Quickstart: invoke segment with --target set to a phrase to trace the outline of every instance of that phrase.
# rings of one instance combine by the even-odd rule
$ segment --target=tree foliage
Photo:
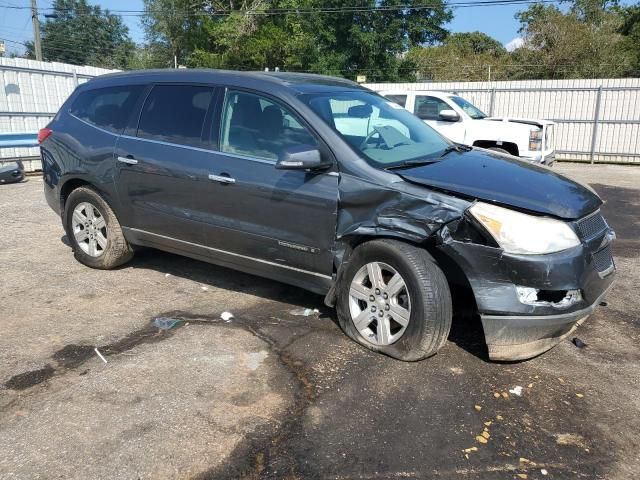
[[[415,63],[419,78],[438,80],[486,80],[576,78],[602,78],[614,76],[636,76],[640,74],[640,5],[622,8],[617,1],[605,0],[574,0],[567,8],[561,9],[553,5],[533,4],[516,15],[521,25],[522,46],[509,53],[496,41],[479,32],[452,34],[438,46],[413,49],[408,56]]]
[[[128,65],[134,46],[128,35],[128,29],[122,21],[121,17],[112,14],[107,10],[103,10],[98,6],[89,5],[86,0],[56,0],[53,4],[53,18],[48,18],[41,26],[41,33],[43,57],[45,61],[55,61],[80,65],[89,65],[107,68],[124,68]],[[32,43],[27,43],[27,57],[35,58],[34,47]]]
[[[422,3],[418,0],[356,0],[348,4],[349,10],[345,10],[345,3],[340,0],[205,0],[196,5],[189,0],[145,0],[145,7],[148,14],[143,23],[150,48],[165,57],[156,63],[170,64],[175,54],[181,63],[194,67],[199,66],[239,69],[279,68],[351,76],[365,73],[370,80],[391,80],[400,78],[412,70],[401,57],[413,46],[442,41],[448,34],[443,25],[453,17],[442,0],[435,0],[431,9],[407,9],[390,7]],[[287,9],[284,13],[277,15],[262,15],[267,10],[272,11],[278,9]],[[374,12],[367,10],[377,6],[383,8]],[[197,16],[196,12],[207,12]]]
[[[606,8],[612,3],[598,0],[583,0],[575,2],[569,12],[564,13],[554,6],[535,4],[518,14],[524,41],[523,46],[514,52],[515,64],[530,65],[538,78],[592,78],[624,75],[633,69],[628,51],[625,47],[623,35],[619,33],[622,23],[622,18],[616,11]]]

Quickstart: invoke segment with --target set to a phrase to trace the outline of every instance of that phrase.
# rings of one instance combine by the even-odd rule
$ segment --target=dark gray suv
[[[325,295],[327,305],[336,306],[341,326],[349,336],[367,347],[406,361],[432,356],[446,341],[452,321],[451,285],[459,284],[472,290],[491,358],[503,360],[525,359],[549,349],[589,315],[611,285],[615,269],[610,248],[614,235],[599,212],[601,200],[592,190],[550,170],[502,154],[451,143],[404,109],[349,81],[314,75],[223,72],[208,70],[162,70],[105,75],[79,86],[39,136],[47,202],[60,215],[77,260],[90,267],[108,269],[130,261],[136,246],[153,247],[285,282]]]

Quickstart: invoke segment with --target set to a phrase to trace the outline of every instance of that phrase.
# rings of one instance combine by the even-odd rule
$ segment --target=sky
[[[446,27],[453,32],[481,31],[493,37],[505,45],[512,45],[517,44],[519,24],[514,16],[520,10],[526,7],[522,5],[487,5],[474,7],[454,9],[454,20]],[[30,0],[0,0],[0,39],[22,42],[32,39],[31,15],[29,10],[6,9],[1,6],[13,5],[26,6],[30,5]],[[143,10],[143,0],[88,0],[93,4],[98,4],[107,9],[114,10]],[[139,23],[140,18],[135,16],[126,16],[122,18],[129,28],[131,37],[138,43],[143,41],[144,35]],[[7,51],[23,51],[20,46],[6,41]],[[51,6],[53,0],[38,0],[39,9]],[[629,4],[632,0],[623,0],[621,4]]]

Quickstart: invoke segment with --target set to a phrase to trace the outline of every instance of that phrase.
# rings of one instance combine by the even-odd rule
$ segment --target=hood
[[[480,149],[475,149],[468,152],[451,152],[440,162],[394,171],[404,179],[410,182],[460,194],[465,196],[565,219],[578,219],[596,210],[603,203],[597,194],[589,187],[556,173],[549,168],[540,166],[512,157]]]
[[[541,127],[545,125],[554,125],[555,123],[549,120],[533,119],[522,118],[500,117],[488,117],[484,120],[496,122],[497,121],[501,121],[511,123],[518,123],[532,126],[536,126]]]

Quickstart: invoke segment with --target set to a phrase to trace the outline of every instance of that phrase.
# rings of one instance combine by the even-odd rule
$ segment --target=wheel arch
[[[64,208],[69,195],[75,190],[80,187],[90,187],[99,193],[109,205],[118,218],[118,205],[115,198],[109,194],[108,190],[100,186],[100,183],[89,177],[78,175],[66,177],[60,187],[60,211],[63,216],[64,214]]]
[[[499,144],[494,140],[477,140],[473,142],[473,146],[481,148],[492,148],[494,147],[501,148],[508,151],[512,155],[519,156],[519,148],[517,144],[513,142],[508,142],[504,141]]]

